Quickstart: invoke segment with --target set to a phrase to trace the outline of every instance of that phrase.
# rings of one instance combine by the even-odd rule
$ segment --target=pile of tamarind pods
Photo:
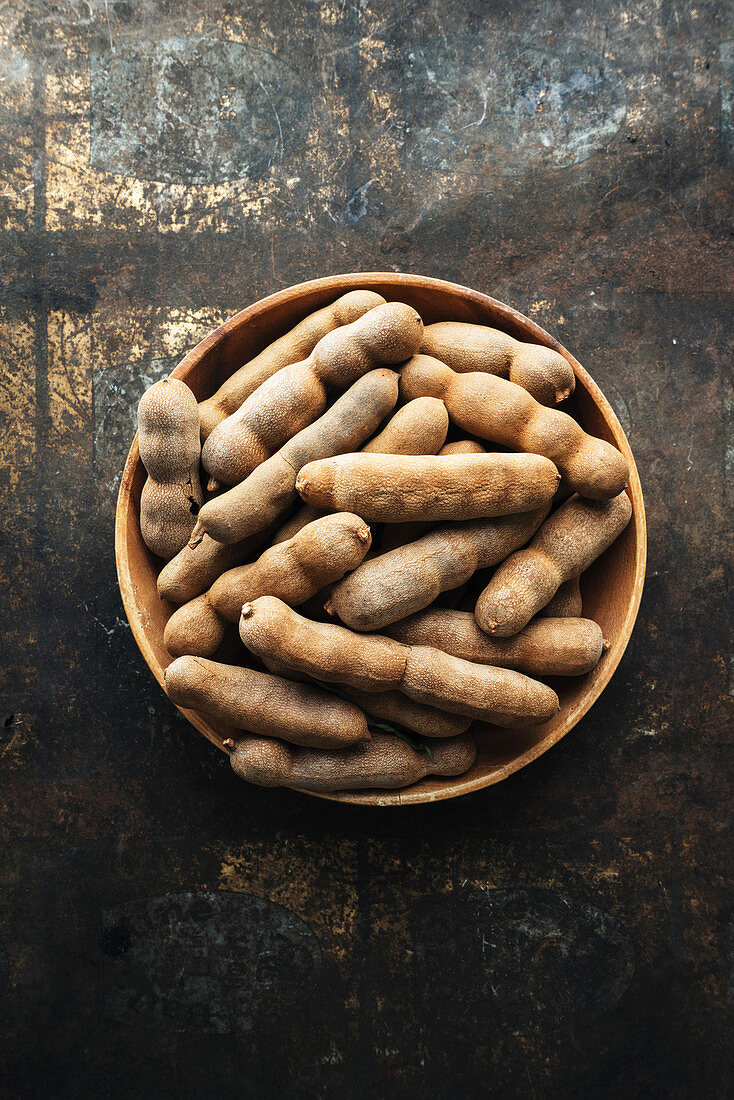
[[[475,719],[511,728],[544,724],[559,711],[558,695],[543,678],[587,675],[601,659],[605,645],[600,626],[583,616],[579,577],[613,542],[631,519],[627,461],[612,444],[589,435],[559,405],[574,391],[574,371],[561,354],[480,325],[446,321],[425,326],[413,307],[358,289],[309,316],[234,373],[211,397],[199,403],[183,381],[166,377],[144,393],[138,409],[139,449],[148,476],[140,500],[141,534],[150,551],[162,559],[157,592],[172,607],[163,638],[171,659],[164,681],[169,698],[233,729],[226,743],[235,773],[254,783],[326,792],[344,789],[405,787],[428,775],[456,776],[470,769],[477,755],[471,727]]]

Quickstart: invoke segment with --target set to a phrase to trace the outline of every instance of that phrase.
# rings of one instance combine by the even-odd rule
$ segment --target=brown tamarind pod
[[[409,402],[396,411],[382,431],[361,448],[362,453],[393,455],[436,455],[444,445],[449,426],[449,417],[444,403],[434,398],[419,398]]]
[[[354,290],[343,295],[334,302],[307,316],[292,329],[269,345],[254,358],[233,373],[211,397],[199,403],[199,410],[202,444],[219,423],[236,411],[261,384],[282,368],[307,358],[324,335],[340,326],[351,323],[386,300],[381,295],[367,290]]]
[[[324,793],[332,791],[369,788],[390,789],[406,787],[429,775],[453,776],[460,775],[469,770],[476,758],[476,748],[469,734],[445,740],[432,741],[430,755],[424,749],[414,748],[395,736],[387,733],[374,733],[369,743],[338,751],[298,750],[268,738],[242,737],[229,757],[233,771],[242,779],[263,786],[283,786]]]
[[[322,508],[355,511],[369,522],[462,521],[531,511],[551,501],[561,478],[552,462],[536,454],[405,455],[351,453],[312,462],[301,468],[295,486],[306,503]]]
[[[327,585],[341,578],[363,560],[371,544],[370,529],[359,516],[347,513],[335,513],[318,519],[307,525],[289,540],[269,547],[256,561],[229,570],[219,577],[204,594],[178,608],[168,621],[164,633],[164,644],[173,657],[188,654],[211,658],[223,639],[228,622],[238,623],[243,603],[264,594],[273,595],[294,606],[304,603]]]
[[[179,379],[165,378],[151,386],[141,397],[138,407],[138,440],[141,459],[148,475],[142,490],[140,502],[140,525],[143,541],[153,553],[167,561],[174,557],[187,543],[196,522],[196,516],[203,498],[198,473],[200,447],[197,403],[190,388]]]
[[[273,659],[321,681],[342,683],[366,692],[399,690],[414,700],[452,713],[511,726],[540,724],[553,716],[560,707],[553,689],[518,672],[471,663],[429,647],[405,645],[379,635],[358,635],[336,624],[315,623],[302,617],[285,603],[265,595],[243,606],[239,629],[241,639],[248,650],[262,659]]]
[[[439,608],[433,606],[385,629],[385,634],[405,644],[434,647],[467,661],[512,669],[534,676],[574,676],[586,674],[597,666],[605,645],[601,628],[592,620],[580,618],[538,618],[531,620],[521,632],[508,638],[492,638],[479,628],[472,613]]]
[[[576,577],[593,563],[615,540],[628,524],[632,514],[631,502],[625,492],[607,501],[592,501],[574,496],[549,516],[527,547],[512,554],[499,566],[477,601],[475,612],[477,623],[487,633],[503,637],[512,635],[523,629],[533,616],[549,602],[562,583]]]
[[[483,372],[502,377],[523,387],[540,403],[547,406],[555,406],[573,393],[575,386],[575,375],[570,363],[558,352],[544,346],[520,341],[499,330],[478,324],[446,321],[426,326],[420,351],[441,360],[458,373]]]
[[[282,678],[247,668],[232,666],[194,656],[181,656],[166,668],[164,689],[175,704],[198,711],[207,717],[253,733],[281,738],[298,745],[317,748],[344,747],[370,739],[365,717],[357,707],[327,691],[310,685],[297,684]]]
[[[543,455],[552,461],[570,487],[581,495],[591,499],[606,500],[618,495],[627,483],[629,469],[625,458],[612,444],[585,433],[578,423],[564,412],[541,405],[524,389],[505,379],[478,372],[459,374],[438,360],[426,355],[416,355],[401,369],[400,394],[406,401],[425,395],[444,399],[452,420],[460,429],[520,451]]]

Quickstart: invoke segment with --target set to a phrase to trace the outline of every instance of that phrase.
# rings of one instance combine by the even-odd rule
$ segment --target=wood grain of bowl
[[[516,338],[556,349],[571,363],[576,376],[576,391],[565,406],[589,433],[613,442],[627,458],[631,472],[627,490],[633,505],[632,520],[619,539],[582,577],[583,614],[599,622],[609,646],[596,669],[588,675],[554,683],[562,705],[559,714],[545,725],[523,730],[477,729],[478,758],[470,771],[456,778],[431,777],[403,790],[341,792],[317,797],[358,804],[402,806],[451,798],[494,784],[533,761],[564,737],[598,699],[619,663],[631,635],[642,595],[646,557],[646,523],[640,479],[626,436],[608,401],[580,363],[556,340],[526,316],[486,294],[438,279],[397,273],[352,273],[313,280],[282,290],[243,309],[199,343],[171,373],[186,382],[199,400],[209,396],[240,366],[307,315],[352,289],[367,288],[415,307],[427,325],[443,319],[486,324],[504,330]],[[159,600],[155,585],[160,563],[148,550],[141,539],[139,520],[140,496],[145,477],[135,436],[122,475],[116,514],[115,546],[118,577],[124,606],[137,645],[158,682],[163,686],[165,669],[172,659],[163,646],[163,631],[172,608]],[[189,721],[221,750],[231,731],[190,710],[179,708]]]

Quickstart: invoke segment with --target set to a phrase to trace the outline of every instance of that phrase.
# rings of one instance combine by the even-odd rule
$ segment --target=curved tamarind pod
[[[273,342],[254,358],[233,373],[211,397],[199,403],[199,410],[202,444],[219,423],[237,410],[250,395],[268,378],[284,367],[307,358],[321,338],[328,332],[353,321],[385,301],[381,295],[368,290],[356,290],[348,292],[329,305],[309,315],[288,332]]]
[[[283,602],[273,597],[264,596],[243,605],[239,626],[241,639],[246,647],[262,659],[272,659],[321,681],[344,683],[362,690],[375,692],[391,690],[398,687],[403,678],[407,656],[407,648],[394,640],[373,635],[356,639],[352,632],[340,626],[315,622],[297,614]]]
[[[423,398],[409,403],[396,412],[381,433],[369,441],[361,450],[365,453],[412,454],[431,454],[437,451],[445,438],[448,428],[448,415],[444,403],[431,398]],[[290,537],[312,520],[325,513],[324,509],[303,504],[276,534],[273,541],[278,542]]]
[[[553,716],[560,707],[553,689],[518,672],[470,663],[430,647],[408,646],[379,635],[357,635],[341,626],[311,622],[274,597],[265,596],[243,606],[240,622],[240,637],[247,648],[261,658],[272,658],[322,681],[343,683],[368,693],[398,689],[415,701],[457,714],[510,726],[539,724]]]
[[[386,368],[377,368],[360,378],[315,422],[298,433],[240,484],[209,501],[200,509],[197,526],[192,535],[192,544],[205,532],[220,543],[238,542],[273,523],[299,498],[294,487],[301,467],[314,459],[352,450],[367,440],[397,402],[398,374]]]
[[[508,638],[491,638],[479,628],[472,613],[431,607],[387,628],[385,634],[405,644],[434,647],[467,661],[512,669],[534,676],[574,676],[586,674],[596,667],[603,652],[604,641],[601,629],[593,620],[578,618],[540,618],[532,620],[520,633]]]
[[[295,487],[306,502],[316,507],[354,510],[369,522],[459,521],[527,512],[550,502],[561,478],[552,462],[537,454],[410,455],[374,454],[343,454],[309,463],[300,470]]]
[[[318,792],[367,788],[392,789],[408,786],[429,775],[454,776],[467,772],[476,759],[476,749],[472,738],[467,734],[444,741],[438,740],[431,743],[431,757],[423,749],[415,749],[395,736],[385,733],[375,733],[367,744],[335,752],[298,750],[271,739],[244,737],[239,740],[230,758],[233,771],[242,779],[263,786],[283,786]]]
[[[198,473],[200,445],[199,438],[198,408],[192,391],[179,379],[165,378],[151,386],[141,397],[138,407],[138,437],[140,456],[148,475],[142,490],[140,504],[140,526],[143,540],[151,551],[165,560],[173,558],[186,544],[194,527],[198,510],[203,498]]]
[[[292,539],[269,547],[256,561],[227,571],[215,581],[207,592],[179,608],[167,622],[164,632],[164,645],[174,657],[188,654],[211,658],[224,637],[228,622],[237,623],[243,603],[265,594],[277,596],[286,603],[299,605],[361,563],[371,544],[370,530],[360,517],[347,513],[337,513],[319,518],[299,531]]]
[[[383,430],[360,449],[364,453],[392,455],[436,455],[444,445],[449,426],[449,417],[444,403],[437,399],[428,397],[415,399],[396,411]]]
[[[401,369],[400,394],[407,400],[424,395],[443,398],[451,418],[461,429],[520,451],[544,455],[551,460],[574,491],[588,498],[604,500],[618,495],[625,486],[629,473],[627,461],[611,443],[586,434],[574,419],[559,410],[546,408],[534,400],[526,390],[507,380],[483,373],[458,374],[438,360],[425,355],[416,355]]]
[[[441,360],[458,373],[483,372],[503,377],[523,387],[540,403],[546,406],[556,405],[573,393],[575,386],[575,374],[569,362],[559,353],[545,346],[519,341],[499,330],[476,324],[447,321],[426,326],[420,351]]]
[[[369,740],[370,735],[364,715],[355,706],[322,689],[293,682],[251,669],[228,665],[194,656],[181,656],[165,670],[165,689],[170,699],[179,706],[194,709],[214,720],[255,733],[281,738],[298,745],[318,748],[343,747]]]
[[[561,584],[557,591],[548,604],[541,608],[537,613],[539,617],[562,618],[579,618],[582,614],[582,597],[580,587],[580,577],[575,577]]]
[[[403,727],[428,738],[444,738],[457,736],[466,732],[471,724],[471,719],[460,715],[454,715],[431,706],[416,702],[397,690],[374,693],[363,692],[351,687],[344,687],[344,694],[365,713],[395,725]]]
[[[365,562],[355,571],[334,586],[327,609],[354,630],[367,631],[378,630],[428,606],[442,593],[463,585],[478,570],[495,565],[527,542],[534,534],[548,513],[548,506],[532,512],[459,524],[447,524],[437,527],[416,541],[394,549]]]
[[[176,604],[185,604],[206,591],[226,571],[241,564],[260,549],[269,540],[270,528],[256,533],[237,543],[225,544],[217,542],[206,534],[193,546],[188,544],[164,566],[157,578],[157,590],[160,597]]]
[[[512,670],[468,662],[431,647],[411,646],[405,672],[400,689],[412,699],[455,713],[493,722],[501,726],[518,727],[541,724],[554,716],[560,708],[558,697],[550,687],[521,673]]]
[[[479,597],[475,611],[477,623],[487,633],[505,637],[515,634],[524,627],[537,612],[550,601],[562,583],[580,574],[611,545],[628,524],[632,514],[631,502],[625,492],[604,502],[586,500],[575,495],[549,517],[526,548],[511,555],[500,565]]]
[[[401,523],[387,523],[384,528],[381,543],[381,552],[384,553],[399,546],[415,541],[431,530],[434,525],[427,522],[416,521]],[[486,454],[486,448],[476,440],[465,439],[444,445],[437,454],[442,455],[479,454]]]
[[[327,404],[327,385],[345,389],[377,365],[402,362],[417,350],[422,331],[422,322],[416,311],[403,303],[391,302],[374,308],[354,322],[329,332],[321,339],[307,359],[283,368],[268,379],[246,399],[239,409],[214,429],[205,442],[201,456],[204,467],[217,482],[232,485],[240,482],[288,440],[322,414]]]

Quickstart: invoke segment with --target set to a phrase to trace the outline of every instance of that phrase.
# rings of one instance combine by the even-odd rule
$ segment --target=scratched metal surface
[[[731,886],[731,706],[726,609],[731,335],[730,222],[734,41],[730,7],[710,0],[546,0],[542,3],[339,0],[288,2],[11,0],[0,5],[0,266],[2,270],[2,668],[0,906],[0,1085],[6,1096],[238,1095],[719,1097],[729,1093],[734,951]],[[260,295],[318,274],[384,268],[434,274],[484,289],[535,317],[575,351],[612,400],[638,457],[648,508],[651,564],[640,619],[627,655],[603,699],[561,746],[499,787],[464,800],[401,811],[362,810],[238,784],[223,757],[177,716],[143,666],[123,617],[113,566],[112,527],[116,489],[140,394],[215,324]]]

